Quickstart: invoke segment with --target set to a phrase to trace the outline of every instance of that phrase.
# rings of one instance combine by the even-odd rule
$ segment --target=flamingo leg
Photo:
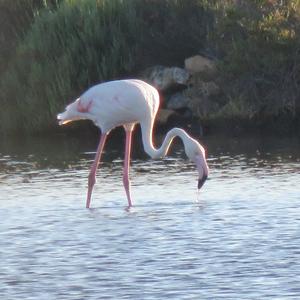
[[[128,207],[129,209],[132,205],[131,196],[130,185],[129,172],[130,164],[131,148],[132,134],[132,130],[126,130],[126,135],[125,154],[124,162],[123,177],[123,184],[125,189],[128,202]]]
[[[90,206],[91,197],[92,193],[93,187],[96,181],[96,173],[103,150],[104,146],[108,133],[102,133],[96,154],[95,159],[93,163],[89,174],[88,181],[88,190],[87,195],[86,208],[89,208]]]

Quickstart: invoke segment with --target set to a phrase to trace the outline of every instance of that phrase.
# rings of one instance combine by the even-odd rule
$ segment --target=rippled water
[[[62,137],[50,139],[37,139],[16,141],[6,140],[0,146],[0,299],[224,299],[300,299],[300,163],[299,140],[262,138],[229,139],[217,137],[205,138],[205,144],[208,149],[208,159],[211,170],[210,178],[198,195],[197,190],[197,175],[193,165],[186,161],[179,144],[172,148],[172,156],[162,161],[151,161],[141,151],[140,142],[136,141],[139,148],[134,150],[131,173],[134,208],[129,211],[124,209],[127,204],[122,185],[122,153],[119,142],[108,144],[92,198],[92,209],[85,209],[85,197],[88,173],[96,145],[94,140]]]

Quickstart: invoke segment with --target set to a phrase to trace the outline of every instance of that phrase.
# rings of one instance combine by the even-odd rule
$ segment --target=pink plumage
[[[90,207],[91,196],[93,187],[95,183],[96,172],[107,136],[112,129],[118,126],[123,126],[126,133],[126,137],[123,181],[127,197],[129,207],[133,206],[132,205],[130,189],[129,172],[131,145],[132,132],[136,124],[140,124],[142,132],[142,136],[144,148],[148,155],[154,158],[161,158],[165,156],[174,137],[178,136],[182,139],[186,153],[189,159],[195,163],[199,174],[198,189],[203,185],[208,175],[209,170],[206,161],[204,148],[194,139],[189,136],[184,130],[178,128],[174,128],[168,132],[160,148],[156,149],[153,145],[152,138],[153,126],[159,106],[159,93],[154,87],[141,80],[132,79],[130,80],[124,80],[112,81],[96,85],[90,88],[72,103],[67,106],[65,111],[57,116],[60,125],[73,121],[81,119],[88,119],[93,121],[95,125],[101,129],[101,136],[95,159],[89,175],[86,208]]]

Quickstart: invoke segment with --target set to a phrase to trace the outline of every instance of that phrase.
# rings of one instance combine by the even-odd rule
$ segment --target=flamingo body
[[[139,123],[141,127],[144,149],[152,158],[160,158],[165,156],[174,137],[178,136],[182,139],[187,156],[195,163],[199,174],[198,189],[203,185],[208,175],[208,167],[206,161],[204,148],[194,139],[189,136],[184,130],[178,128],[174,128],[168,132],[160,148],[157,149],[153,146],[152,137],[153,126],[159,106],[159,95],[157,90],[147,83],[140,80],[132,79],[130,80],[124,80],[112,81],[96,85],[90,88],[72,103],[67,106],[65,111],[57,116],[60,125],[73,121],[83,119],[91,119],[101,130],[101,136],[95,159],[89,175],[87,200],[86,207],[90,206],[92,190],[95,183],[95,178],[96,172],[107,136],[112,129],[118,126],[124,126],[126,134],[125,152],[123,182],[127,197],[129,207],[132,206],[130,187],[129,172],[132,132],[134,128],[135,124]]]
[[[79,119],[90,119],[100,128],[102,133],[107,132],[116,127],[128,124],[142,123],[154,119],[159,106],[159,95],[156,89],[150,85],[140,80],[121,80],[117,81],[112,81],[96,85],[92,87],[82,94],[76,101],[69,105],[64,113],[58,115],[58,117],[61,121],[62,124]]]

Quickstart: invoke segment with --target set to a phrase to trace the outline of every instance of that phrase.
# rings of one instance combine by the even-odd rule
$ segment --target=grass
[[[46,130],[53,121],[58,110],[80,92],[92,84],[110,78],[114,78],[132,68],[137,28],[133,11],[127,1],[114,0],[96,1],[89,0],[87,1],[64,1],[55,12],[46,8],[37,15],[31,29],[17,48],[15,60],[11,62],[11,68],[2,76],[1,93],[1,101],[5,108],[5,112],[0,113],[3,127],[2,131],[25,131],[29,132]],[[14,124],[10,119],[14,116]]]
[[[56,125],[55,114],[88,87],[100,81],[133,76],[145,68],[154,64],[175,65],[180,66],[186,57],[200,52],[217,59],[220,72],[218,80],[224,92],[224,106],[208,118],[257,120],[260,124],[271,119],[280,120],[280,116],[286,116],[292,120],[299,120],[300,39],[299,34],[300,5],[298,0],[284,1],[257,0],[251,1],[161,0],[29,0],[17,1],[1,0],[0,5],[3,23],[0,43],[0,80],[0,134],[31,133],[42,132],[53,129]]]

